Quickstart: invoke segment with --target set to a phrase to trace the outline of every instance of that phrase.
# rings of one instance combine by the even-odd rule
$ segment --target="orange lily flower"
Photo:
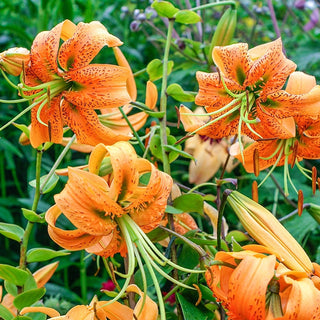
[[[49,316],[51,320],[88,320],[95,319],[126,320],[156,320],[158,317],[158,308],[156,303],[147,296],[146,297],[144,305],[142,306],[144,293],[135,285],[129,285],[126,292],[134,292],[141,296],[134,310],[116,301],[108,304],[108,301],[97,301],[96,297],[92,300],[89,306],[81,305],[76,306],[69,310],[66,315],[62,316],[54,309],[45,307],[26,307],[19,313],[22,315],[39,312],[39,313],[43,313]]]
[[[124,216],[129,215],[144,232],[149,232],[158,226],[163,217],[167,199],[171,190],[172,182],[171,177],[159,171],[147,160],[138,158],[132,146],[126,142],[119,142],[111,146],[97,145],[89,158],[89,172],[69,167],[69,180],[63,191],[54,197],[56,204],[47,211],[46,217],[50,237],[62,247],[71,250],[78,250],[85,249],[89,252],[106,257],[113,255],[119,251],[124,257],[127,251],[126,244],[118,225],[119,219]],[[62,230],[56,226],[56,221],[63,213],[77,229],[74,230]],[[138,180],[150,174],[149,181],[144,183]]]
[[[293,105],[299,100],[299,108],[312,102],[312,107],[304,109],[305,115],[313,115],[320,112],[320,87],[318,86],[308,95],[302,98],[295,94],[287,95],[280,91],[287,79],[297,66],[283,55],[281,39],[271,42],[248,50],[248,45],[243,43],[222,47],[215,47],[213,51],[213,58],[221,73],[209,73],[197,72],[197,79],[199,83],[199,92],[195,99],[196,104],[204,106],[211,118],[208,122],[202,120],[185,119],[195,116],[190,112],[182,112],[181,121],[187,126],[186,131],[191,131],[217,139],[235,134],[245,134],[254,139],[263,138],[288,138],[280,123],[278,118],[288,117],[289,113],[294,109]],[[283,99],[286,102],[280,103]]]
[[[30,54],[31,60],[24,73],[24,82],[21,88],[21,95],[34,99],[31,112],[31,125],[30,139],[33,147],[38,147],[42,142],[50,141],[60,144],[63,134],[63,127],[66,123],[76,134],[78,142],[93,145],[103,142],[110,143],[110,141],[129,140],[128,136],[116,136],[107,128],[101,124],[94,109],[114,108],[129,102],[131,99],[127,91],[126,82],[129,76],[129,71],[126,67],[104,64],[89,64],[104,45],[114,47],[123,44],[120,40],[109,33],[101,23],[95,21],[88,24],[80,22],[77,26],[68,20],[64,20],[50,31],[41,32],[34,40]],[[60,38],[64,41],[59,49]]]
[[[215,259],[218,264],[211,266],[208,270],[205,275],[208,285],[218,300],[222,302],[226,309],[230,319],[263,320],[307,320],[311,319],[316,320],[320,320],[320,290],[314,284],[314,282],[303,273],[288,269],[276,260],[277,257],[265,247],[257,245],[244,246],[245,251],[235,252],[217,252]],[[263,254],[259,252],[269,253],[267,255]],[[318,275],[313,276],[318,278]]]

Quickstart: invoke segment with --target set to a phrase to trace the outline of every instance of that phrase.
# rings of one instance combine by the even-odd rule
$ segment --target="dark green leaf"
[[[201,21],[201,17],[196,13],[194,11],[186,10],[181,10],[174,15],[175,21],[176,22],[184,24],[193,24],[197,23]]]
[[[20,242],[24,234],[24,229],[14,224],[9,224],[0,222],[0,234],[1,234],[10,239]]]
[[[173,205],[174,207],[184,211],[185,212],[197,212],[201,214],[203,213],[203,199],[201,195],[197,194],[184,194],[175,199],[174,198]]]
[[[35,262],[40,262],[49,260],[59,256],[63,256],[71,254],[70,253],[63,250],[61,251],[55,251],[51,249],[41,248],[37,248],[35,249],[30,249],[27,253],[27,261],[28,263]]]
[[[179,9],[178,9],[171,4],[171,3],[167,1],[163,1],[159,2],[160,1],[154,1],[151,6],[151,7],[155,9],[159,16],[163,17],[172,18],[173,18],[176,13],[179,12]]]
[[[175,214],[179,214],[184,213],[184,211],[169,205],[167,205],[165,211],[166,213]]]
[[[182,312],[183,312],[184,320],[206,320],[207,318],[207,316],[198,309],[200,308],[195,307],[194,304],[191,303],[186,300],[181,294],[177,293],[176,292],[176,297],[181,306]]]
[[[30,306],[42,298],[46,291],[46,289],[44,288],[36,288],[38,289],[34,289],[26,291],[25,291],[17,296],[15,298],[13,301],[14,306],[18,309],[20,310],[25,307]]]
[[[12,266],[3,264],[0,264],[0,278],[8,281],[13,283],[14,284],[19,286],[23,286],[27,279],[29,275],[28,272],[20,269],[18,269]]]

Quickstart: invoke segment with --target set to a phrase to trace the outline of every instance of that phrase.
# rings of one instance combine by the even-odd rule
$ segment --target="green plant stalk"
[[[189,9],[190,11],[194,11],[201,10],[217,6],[220,6],[231,5],[234,10],[236,7],[236,2],[234,1],[220,1],[218,2],[210,3],[199,6]]]
[[[33,222],[28,221],[27,225],[25,229],[20,248],[20,258],[19,267],[23,270],[27,269],[26,268],[26,258],[27,248],[29,240],[34,224]],[[36,186],[34,199],[33,204],[31,209],[32,211],[36,211],[40,198],[40,186],[41,164],[43,152],[43,151],[39,149],[37,149],[36,166]]]
[[[82,300],[84,304],[87,304],[87,279],[86,272],[85,255],[85,251],[83,250],[81,251],[80,264],[80,282],[81,294]]]
[[[163,60],[163,72],[161,92],[160,99],[160,111],[165,113],[164,117],[160,121],[160,136],[162,152],[163,165],[163,169],[165,173],[170,174],[170,166],[169,162],[168,155],[165,150],[164,146],[167,145],[167,139],[166,124],[167,116],[166,118],[167,104],[167,98],[166,91],[167,89],[168,65],[170,46],[172,35],[174,20],[170,19],[169,21],[164,55]]]
[[[0,167],[1,191],[1,197],[4,198],[6,197],[6,184],[5,173],[4,158],[4,154],[2,151],[0,154]]]

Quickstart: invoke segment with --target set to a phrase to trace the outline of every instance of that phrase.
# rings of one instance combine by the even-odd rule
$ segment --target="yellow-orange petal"
[[[115,55],[117,62],[119,66],[126,67],[129,71],[129,75],[127,81],[127,89],[132,101],[135,101],[137,97],[137,90],[135,81],[130,65],[121,50],[117,47],[113,47],[113,51]]]
[[[108,152],[105,145],[101,143],[97,145],[96,145],[90,155],[88,163],[89,172],[98,175],[99,171],[102,161],[107,153]]]
[[[296,71],[291,74],[290,74],[286,88],[286,91],[291,94],[298,95],[305,94],[309,92],[310,90],[316,86],[316,81],[315,77],[299,71]]]
[[[89,234],[78,229],[74,230],[63,230],[55,226],[56,221],[62,213],[58,207],[54,204],[47,212],[45,217],[48,224],[48,231],[50,238],[62,247],[69,250],[80,250],[90,246],[97,242],[102,237],[97,237]]]
[[[126,83],[129,75],[129,71],[127,68],[114,65],[103,64],[90,64],[90,65],[74,70],[69,71],[66,76],[67,80],[73,81],[78,84],[72,90],[63,92],[63,97],[69,102],[73,104],[78,108],[95,109],[112,108],[122,106],[122,105],[131,101],[131,99],[128,93]]]
[[[98,318],[98,319],[119,320],[134,320],[133,314],[133,310],[127,306],[120,303],[116,301],[108,305],[108,301],[98,301],[96,305],[96,314]],[[87,320],[91,320],[91,317],[90,319]]]
[[[49,126],[46,126],[39,122],[37,118],[37,114],[40,104],[32,108],[31,113],[31,120],[30,139],[31,145],[35,148],[41,145],[42,143],[50,141],[56,143],[61,143],[63,136],[63,120],[61,116],[60,106],[61,98],[61,94],[51,99],[50,105],[46,104],[42,109],[40,113],[40,119]]]
[[[181,122],[182,122],[184,127],[185,131],[190,132],[191,132],[199,128],[203,125],[205,124],[204,117],[198,116],[193,115],[193,112],[189,109],[183,105],[181,105],[179,109]]]
[[[105,27],[99,21],[95,21],[88,23],[84,23],[80,22],[77,26],[71,38],[70,38],[61,45],[59,52],[59,57],[58,57],[60,66],[65,70],[80,68],[88,65],[104,46],[112,47],[121,45],[123,43],[118,38],[109,33]]]
[[[136,285],[132,284],[131,283],[126,290],[128,292],[133,292],[137,294],[141,297],[136,305],[134,309],[134,314],[136,319],[139,320],[157,320],[158,316],[158,307],[156,303],[150,299],[148,295],[147,294],[146,299],[144,305],[143,304],[143,296],[147,293],[143,293]]]
[[[66,122],[75,134],[76,134],[78,142],[94,146],[100,143],[107,145],[113,144],[118,141],[126,141],[130,139],[133,135],[125,135],[116,132],[109,128],[102,125],[99,120],[98,116],[94,110],[84,110],[80,108],[79,110],[73,105],[69,103],[64,99],[61,106],[63,117]]]
[[[24,315],[28,313],[42,313],[47,315],[50,317],[59,317],[60,315],[60,313],[54,309],[52,308],[47,307],[43,307],[37,306],[39,307],[27,307],[23,308],[20,312],[20,315]]]
[[[146,90],[146,96],[145,103],[150,109],[154,109],[156,105],[158,97],[158,91],[156,85],[151,81],[147,81]]]
[[[56,261],[56,262],[49,264],[45,266],[33,273],[33,276],[36,282],[38,288],[40,288],[44,286],[50,279],[58,267],[59,261]]]
[[[248,52],[248,44],[244,43],[235,44],[221,47],[217,46],[213,49],[212,56],[215,63],[224,77],[233,81],[237,83],[242,86],[247,76],[247,74],[252,65],[252,62],[249,57]]]
[[[76,29],[76,25],[68,19],[64,21],[60,36],[63,41],[65,41],[72,37]]]
[[[55,201],[58,207],[71,222],[75,226],[81,230],[92,235],[99,236],[104,236],[109,234],[116,228],[116,224],[111,217],[123,215],[123,211],[121,207],[109,197],[109,187],[104,179],[92,173],[70,167],[68,171],[69,179],[63,191],[59,194],[55,195]]]

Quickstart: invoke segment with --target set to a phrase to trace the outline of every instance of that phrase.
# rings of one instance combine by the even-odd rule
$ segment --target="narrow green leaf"
[[[154,81],[159,79],[162,78],[163,72],[163,65],[162,61],[158,59],[154,59],[148,64],[146,70],[148,74],[151,81]],[[171,73],[174,63],[173,61],[168,61],[168,67],[167,71],[168,75]]]
[[[176,22],[184,24],[194,24],[199,22],[202,20],[200,16],[196,13],[194,11],[186,10],[180,10],[174,15],[175,21]]]
[[[167,95],[171,96],[171,97],[180,102],[193,102],[195,99],[194,95],[190,93],[185,92],[179,84],[174,83],[174,84],[169,85],[167,88]]]
[[[174,207],[184,211],[185,212],[197,212],[201,214],[203,213],[203,199],[201,195],[197,194],[184,194],[174,199],[173,204]]]
[[[14,284],[19,286],[23,286],[28,277],[28,272],[9,265],[1,264],[0,265],[0,278],[8,281],[13,283]]]
[[[1,319],[6,320],[12,320],[14,317],[10,311],[5,307],[2,305],[0,305],[0,311]]]
[[[22,293],[15,297],[15,298],[13,301],[14,306],[18,309],[20,310],[25,307],[29,306],[33,304],[43,297],[44,293],[45,295],[46,289],[44,288],[36,288],[38,289],[34,289],[26,291]]]
[[[174,146],[172,145],[164,145],[166,151],[172,151],[169,153],[173,152],[177,153],[177,154],[182,156],[186,158],[188,158],[194,160],[194,157],[188,153],[179,149],[179,146],[181,149],[181,145]],[[172,162],[171,160],[170,162]]]
[[[13,125],[24,133],[25,133],[28,138],[29,138],[30,134],[30,130],[26,125],[22,124],[13,123]]]
[[[53,174],[46,183],[42,191],[43,194],[47,193],[53,190],[59,180],[59,179],[58,175],[54,174]],[[45,175],[40,178],[40,185],[42,185],[45,181],[47,177],[47,175]],[[33,187],[36,188],[36,180],[33,180],[28,183]]]
[[[35,262],[40,262],[49,260],[55,258],[59,256],[65,256],[70,254],[71,253],[64,251],[66,250],[59,251],[55,251],[51,249],[41,248],[36,248],[34,249],[30,249],[27,253],[27,261],[28,263]]]
[[[27,316],[18,316],[13,319],[14,320],[33,320],[33,319]]]
[[[1,234],[10,239],[20,242],[24,234],[24,229],[19,226],[14,224],[10,224],[1,222],[0,225],[0,234]]]
[[[44,223],[45,221],[44,217],[42,217],[35,212],[29,209],[23,208],[21,209],[24,216],[28,221],[38,223]]]
[[[158,2],[160,1],[154,1],[151,6],[151,7],[155,9],[159,16],[163,17],[172,18],[173,18],[176,13],[179,12],[179,9],[178,9],[168,1],[164,1]]]

